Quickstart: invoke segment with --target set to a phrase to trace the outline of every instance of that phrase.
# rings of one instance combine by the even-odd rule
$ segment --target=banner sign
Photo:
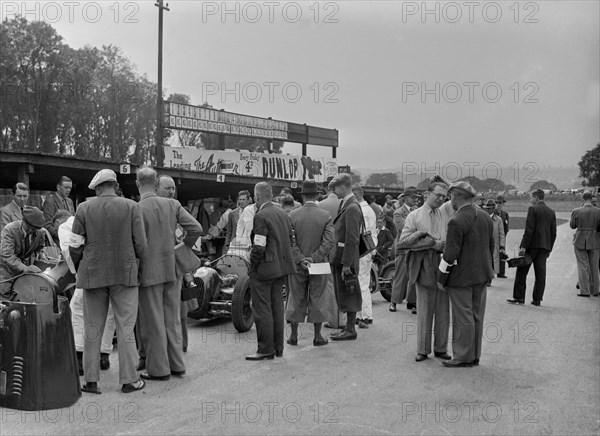
[[[296,156],[285,154],[272,154],[256,153],[245,151],[233,151],[205,150],[193,148],[177,148],[164,146],[165,158],[164,167],[209,173],[227,174],[260,178],[294,181],[302,181],[306,179],[313,179],[317,182],[323,182],[330,176],[335,176],[338,172],[336,159],[323,157],[315,158],[304,156]]]
[[[286,122],[226,112],[225,111],[166,101],[164,105],[164,126],[169,128],[190,130],[221,134],[281,140],[288,140],[288,126]]]

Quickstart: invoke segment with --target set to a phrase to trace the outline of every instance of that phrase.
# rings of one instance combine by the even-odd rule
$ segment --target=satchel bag
[[[362,225],[359,240],[359,259],[369,254],[376,249],[376,246],[373,239],[371,232],[366,229],[366,225],[362,211],[362,206],[361,209],[361,217]]]
[[[59,247],[55,243],[52,238],[48,230],[44,228],[41,228],[44,232],[47,245],[41,248],[36,254],[35,262],[39,262],[47,264],[57,264],[61,262],[62,258],[61,259],[62,253]]]
[[[188,246],[181,242],[175,246],[175,255],[177,267],[180,271],[184,273],[188,273],[196,271],[201,265],[201,261]]]

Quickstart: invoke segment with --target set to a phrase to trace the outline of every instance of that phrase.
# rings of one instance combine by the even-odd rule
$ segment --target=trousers
[[[462,362],[471,362],[475,359],[479,359],[481,355],[482,341],[487,292],[486,282],[469,287],[446,287],[452,307],[452,335],[453,339],[452,343],[453,359]]]
[[[600,254],[600,249],[587,250],[583,249],[574,248],[577,263],[578,277],[580,288],[580,293],[586,295],[599,295],[600,276],[598,266]]]
[[[526,253],[532,257],[535,276],[535,282],[533,292],[533,301],[542,301],[546,282],[546,261],[550,254],[549,250],[538,248],[535,248],[526,250]],[[526,287],[526,279],[531,266],[532,264],[517,268],[513,290],[513,298],[521,301],[525,299]]]
[[[449,300],[447,292],[441,291],[435,287],[425,286],[417,282],[416,285],[417,303],[417,353],[427,355],[431,353],[431,338],[433,332],[434,338],[434,352],[439,353],[447,353],[450,317],[449,312]],[[435,319],[435,328],[434,325],[434,317]]]
[[[79,288],[76,288],[70,302],[71,315],[76,351],[79,352],[83,352],[84,348],[84,340],[85,334],[84,327],[83,304],[83,289]],[[116,329],[116,323],[114,313],[112,306],[109,301],[108,313],[104,330],[102,335],[100,352],[110,354],[113,348],[113,339]]]
[[[362,307],[361,311],[357,313],[357,318],[362,319],[373,319],[372,300],[370,289],[370,285],[372,261],[372,256],[369,254],[359,259],[359,271],[358,278],[361,291],[362,301]]]
[[[258,344],[257,353],[272,354],[283,351],[284,327],[284,311],[282,291],[282,287],[284,283],[284,277],[280,277],[272,280],[259,280],[255,278],[251,278],[252,307],[257,334],[257,340]]]
[[[409,284],[407,254],[403,253],[398,253],[395,259],[396,268],[392,286],[392,303],[400,304],[405,298],[408,304],[416,304],[416,289],[415,284]]]

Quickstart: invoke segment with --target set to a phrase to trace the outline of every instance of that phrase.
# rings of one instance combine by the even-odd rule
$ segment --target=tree
[[[531,191],[538,190],[536,189],[547,190],[556,191],[557,189],[556,185],[545,180],[539,180],[531,185],[530,190]]]
[[[428,189],[429,185],[431,182],[431,178],[427,178],[423,180],[417,185],[417,189],[420,191],[425,191]]]
[[[362,182],[362,178],[360,174],[358,172],[351,170],[352,181],[353,185],[356,184],[361,184]]]
[[[391,187],[399,187],[398,180],[398,175],[395,173],[372,173],[367,179],[365,183],[368,186]]]
[[[586,179],[582,183],[583,186],[600,186],[600,142],[595,148],[586,152],[579,162],[580,176]]]

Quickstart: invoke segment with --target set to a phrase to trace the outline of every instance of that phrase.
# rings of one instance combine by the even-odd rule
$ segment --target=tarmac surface
[[[201,323],[188,319],[190,338],[186,378],[159,382],[148,381],[144,391],[127,394],[119,392],[117,351],[112,352],[110,370],[101,372],[100,388],[103,395],[84,394],[77,403],[69,408],[34,412],[0,409],[0,434],[298,434],[508,435],[513,434],[599,435],[600,430],[600,298],[576,297],[576,266],[571,242],[573,233],[567,223],[559,226],[555,248],[548,261],[547,287],[541,308],[530,305],[533,282],[533,268],[529,273],[526,305],[512,306],[505,301],[511,297],[515,271],[507,268],[508,279],[495,279],[488,291],[483,348],[480,367],[448,369],[435,357],[416,364],[416,317],[402,305],[396,313],[388,312],[389,304],[378,294],[373,297],[374,324],[359,333],[358,340],[313,347],[311,325],[303,325],[298,347],[286,346],[283,358],[259,362],[246,362],[243,357],[256,351],[255,329],[239,335],[227,319]],[[517,249],[523,230],[513,230],[508,233],[507,250],[512,257]]]

